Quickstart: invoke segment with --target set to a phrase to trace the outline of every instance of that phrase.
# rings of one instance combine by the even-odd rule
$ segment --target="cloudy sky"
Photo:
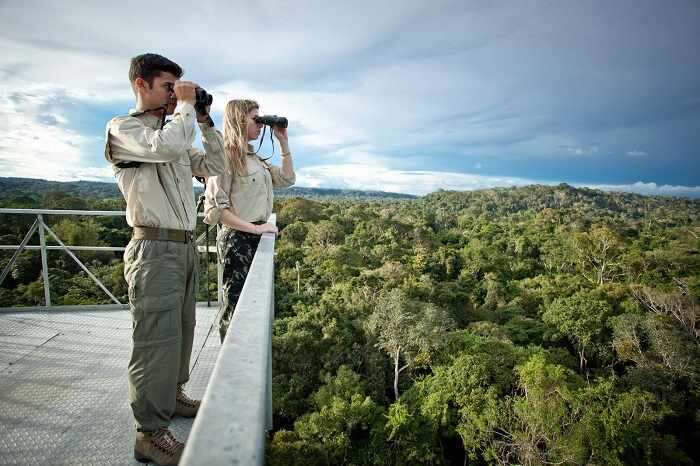
[[[103,155],[104,125],[113,115],[126,113],[134,104],[127,76],[130,57],[143,52],[158,52],[183,65],[187,77],[208,89],[215,97],[214,119],[220,128],[222,106],[230,98],[254,98],[260,102],[262,112],[288,116],[299,186],[368,189],[421,194],[440,189],[476,189],[484,187],[563,182],[614,190],[700,197],[700,4],[697,0],[535,1],[414,1],[354,2],[326,1],[116,2],[0,0],[0,176],[35,177],[58,180],[113,180]]]

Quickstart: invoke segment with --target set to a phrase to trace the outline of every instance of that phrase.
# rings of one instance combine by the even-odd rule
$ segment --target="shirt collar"
[[[150,113],[144,114],[140,114],[143,111],[133,108],[129,110],[129,115],[132,116],[137,115],[138,118],[142,118],[149,126],[157,127],[160,125],[161,117],[156,116]]]

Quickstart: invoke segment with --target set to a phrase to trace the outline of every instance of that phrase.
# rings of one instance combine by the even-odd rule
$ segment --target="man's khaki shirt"
[[[192,175],[208,177],[222,173],[225,168],[225,152],[222,138],[219,132],[205,124],[200,124],[204,152],[191,146],[195,137],[196,111],[190,103],[179,103],[173,119],[160,130],[160,118],[149,114],[137,115],[133,109],[128,116],[115,117],[107,124],[105,154],[106,159],[113,164],[113,172],[127,204],[126,219],[129,226],[154,227],[193,231],[196,225],[196,205],[194,199]],[[114,164],[123,161],[141,162],[139,167],[119,168]]]
[[[248,222],[267,221],[272,212],[273,204],[273,188],[283,188],[291,186],[295,183],[296,178],[293,172],[291,177],[285,177],[281,167],[269,164],[263,161],[250,150],[246,157],[247,174],[243,176],[234,176],[227,157],[227,169],[220,175],[208,179],[205,195],[204,211],[205,215],[204,222],[211,225],[220,223],[221,214],[224,209],[229,209],[235,215]]]

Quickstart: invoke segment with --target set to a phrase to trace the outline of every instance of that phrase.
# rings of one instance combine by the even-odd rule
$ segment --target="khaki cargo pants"
[[[129,399],[138,431],[154,431],[161,427],[167,427],[174,412],[177,384],[188,382],[190,359],[194,335],[197,280],[197,252],[194,243],[132,239],[126,248],[124,256],[124,274],[128,287],[129,301],[133,327],[133,348],[128,370]]]

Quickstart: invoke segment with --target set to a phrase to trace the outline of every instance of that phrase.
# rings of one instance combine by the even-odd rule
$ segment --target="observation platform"
[[[66,245],[44,220],[44,216],[125,216],[124,211],[80,211],[0,208],[0,215],[22,215],[36,218],[19,245],[0,245],[0,249],[13,250],[13,254],[0,273],[0,285],[23,250],[40,250],[45,307],[39,308],[0,308],[0,465],[117,465],[140,464],[133,459],[135,429],[127,395],[127,369],[131,352],[131,316],[127,306],[120,302],[72,251],[123,251],[124,247],[78,246]],[[196,420],[175,418],[169,427],[180,441],[187,440],[180,465],[264,465],[266,433],[272,430],[272,322],[274,318],[274,261],[275,235],[265,233],[261,237],[224,341],[221,345],[215,320],[218,314],[218,305],[197,304],[197,319],[187,394],[202,401]],[[96,306],[52,306],[47,253],[58,249],[69,255],[115,304]],[[205,232],[196,241],[199,253],[216,254],[216,248],[208,245],[208,236]],[[222,261],[217,261],[218,296],[222,294]],[[28,244],[35,233],[39,233],[39,245]],[[48,233],[59,246],[48,245],[45,239]],[[276,224],[276,217],[273,213],[267,221]]]
[[[17,308],[0,312],[0,465],[138,465],[133,457],[134,425],[127,397],[127,368],[131,351],[131,319],[129,310],[119,306],[78,306],[71,309],[24,310]],[[190,371],[191,377],[186,387],[189,395],[199,399],[203,397],[221,346],[217,327],[214,323],[218,308],[215,302],[210,308],[205,303],[197,305],[197,320]],[[175,417],[170,427],[178,439],[183,440],[189,435],[193,420]]]

